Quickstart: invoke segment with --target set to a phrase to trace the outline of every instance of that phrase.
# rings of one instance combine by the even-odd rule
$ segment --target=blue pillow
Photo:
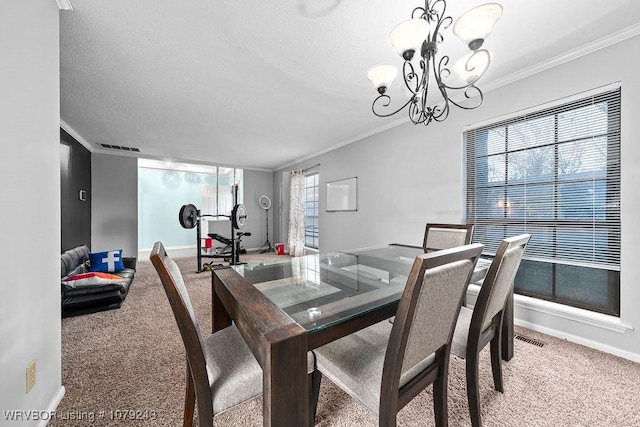
[[[114,250],[102,252],[92,253],[89,254],[90,266],[89,271],[94,272],[106,272],[110,273],[120,271],[124,269],[124,266],[122,260],[122,249]]]

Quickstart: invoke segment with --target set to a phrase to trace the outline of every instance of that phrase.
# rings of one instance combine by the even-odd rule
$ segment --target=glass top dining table
[[[322,329],[387,305],[397,303],[402,294],[410,271],[416,256],[424,253],[424,248],[397,244],[344,251],[338,251],[260,263],[238,265],[231,267],[243,278],[266,296],[269,300],[309,333]],[[472,283],[483,279],[490,264],[490,259],[480,258],[472,278]]]
[[[263,421],[265,426],[280,426],[303,427],[309,425],[308,351],[394,316],[415,258],[424,252],[424,248],[397,244],[344,251],[338,251],[293,258],[278,257],[273,261],[214,269],[212,273],[212,332],[235,325],[263,370]],[[491,260],[479,258],[471,282],[482,280],[487,273]],[[511,350],[501,352],[506,361],[512,356],[512,332],[508,331],[503,336],[503,347]],[[502,328],[513,328],[512,316],[507,316]]]

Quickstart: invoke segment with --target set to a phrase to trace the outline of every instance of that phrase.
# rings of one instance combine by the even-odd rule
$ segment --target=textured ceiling
[[[79,136],[100,151],[100,143],[138,147],[142,156],[256,168],[273,169],[337,145],[349,142],[399,123],[405,114],[382,120],[371,113],[371,103],[376,94],[365,77],[368,68],[379,63],[402,64],[388,44],[388,33],[396,24],[408,18],[419,2],[403,0],[293,0],[276,2],[195,0],[183,1],[155,0],[73,0],[74,10],[60,14],[61,120]],[[640,0],[541,0],[535,1],[503,0],[504,14],[485,46],[493,52],[493,64],[479,86],[489,86],[519,72],[640,22]],[[449,54],[453,61],[469,51],[448,29],[439,52]],[[455,18],[481,1],[450,0],[447,12]]]

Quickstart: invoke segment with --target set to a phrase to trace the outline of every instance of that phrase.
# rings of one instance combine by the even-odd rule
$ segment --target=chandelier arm
[[[438,68],[436,71],[434,63],[434,73],[436,77],[439,86],[446,85],[443,81],[443,73],[445,78],[447,78],[452,74],[448,66],[450,59],[448,55],[444,55],[440,60],[438,64]]]
[[[474,83],[466,84],[468,85],[458,86],[450,86],[443,83],[446,89],[454,91],[463,90],[465,90],[471,86],[474,86]]]
[[[483,53],[487,55],[487,65],[481,74],[470,83],[466,85],[460,86],[445,86],[449,89],[456,90],[468,89],[470,86],[474,86],[476,82],[484,76],[488,70],[491,63],[491,59],[490,52],[486,49],[479,49],[472,54],[468,59],[465,65],[466,71],[473,71],[475,67],[470,67],[470,64],[473,58],[478,54]]]
[[[425,59],[421,60],[421,68],[423,72],[422,76],[420,89],[421,91],[421,96],[417,99],[419,99],[420,103],[418,111],[421,115],[427,114],[429,108],[427,106],[427,99],[429,87],[430,77],[430,71],[429,66],[431,57],[429,53]],[[420,121],[421,123],[424,119]]]
[[[444,104],[441,108],[441,106],[435,106],[431,111],[431,115],[434,121],[438,121],[439,122],[443,121],[448,117],[450,110],[449,100],[445,100]]]
[[[420,83],[415,72],[413,65],[410,61],[405,61],[403,65],[403,75],[405,86],[414,94],[418,93],[420,85]],[[415,89],[412,88],[410,81],[416,79]],[[409,69],[407,72],[407,67]]]
[[[486,73],[489,68],[491,64],[491,56],[490,52],[486,49],[478,49],[470,56],[465,65],[465,68],[470,71],[474,68],[469,68],[469,65],[472,59],[473,58],[477,55],[481,53],[482,53],[486,54],[487,58],[487,64],[485,68],[481,74],[476,80],[476,81],[482,77]]]
[[[428,118],[426,106],[426,96],[428,92],[429,76],[429,56],[420,60],[420,67],[422,71],[422,76],[417,86],[415,95],[412,98],[412,103],[409,108],[408,113],[410,120],[415,124],[420,124],[425,122]]]
[[[426,96],[428,92],[429,80],[430,75],[429,72],[429,57],[420,61],[420,66],[423,72],[418,89],[423,93],[421,98],[422,102],[422,109],[423,111],[426,104]]]
[[[438,107],[438,109],[434,111],[433,118],[434,121],[441,122],[445,120],[448,118],[450,111],[450,105],[449,103],[451,100],[447,98],[443,107],[442,108]],[[434,113],[439,112],[439,115]]]
[[[445,16],[446,14],[447,5],[445,0],[437,0],[430,6],[428,14],[429,18],[436,23],[435,27],[431,35],[431,42],[443,42],[443,37],[441,31],[449,27],[454,20],[449,16]]]
[[[451,16],[447,16],[442,19],[438,20],[435,31],[433,37],[433,41],[440,43],[443,42],[444,38],[442,34],[441,30],[443,31],[447,29],[453,22],[453,20]]]
[[[411,120],[413,124],[419,124],[423,122],[424,121],[421,117],[421,113],[418,106],[416,102],[414,102],[409,106],[408,113],[409,119]]]
[[[447,77],[451,73],[447,67],[449,61],[449,57],[445,55],[439,60],[437,69],[434,61],[433,66],[433,70],[437,85],[438,85],[438,89],[442,97],[444,105],[441,107],[436,104],[432,110],[432,116],[434,121],[444,121],[448,117],[450,109],[449,101],[450,101],[445,85],[442,80],[442,73],[445,72]]]
[[[424,2],[426,3],[424,8],[420,6],[417,7],[413,10],[411,15],[412,19],[415,19],[416,18],[416,12],[420,12],[420,13],[417,17],[419,18],[423,18],[427,15],[428,7],[428,2]]]
[[[422,117],[420,122],[416,123],[417,124],[424,124],[426,127],[433,119],[433,112],[429,109],[422,112]]]
[[[466,99],[470,99],[473,97],[479,97],[477,104],[470,106],[464,106],[452,100],[449,100],[459,108],[466,110],[471,110],[479,107],[483,102],[484,98],[483,93],[480,89],[473,85],[470,85],[465,89],[464,94]],[[469,94],[472,88],[475,92],[474,94]]]
[[[386,114],[378,113],[376,110],[376,104],[382,99],[386,99],[386,103],[382,102],[382,107],[389,107],[391,100],[390,96],[386,95],[380,95],[372,102],[372,111],[376,116],[381,117],[389,117],[397,113],[402,110],[414,100],[414,95],[403,105],[396,110],[390,113]]]
[[[457,107],[466,110],[474,109],[480,106],[483,101],[483,92],[473,84],[486,72],[487,66],[480,77],[474,80],[473,82],[463,86],[457,87],[449,86],[442,82],[442,78],[441,74],[445,71],[447,76],[450,75],[450,71],[447,67],[449,60],[448,56],[444,56],[439,62],[438,73],[436,73],[436,80],[438,81],[440,89],[444,99],[450,102]],[[449,98],[447,94],[447,89],[456,90],[464,90],[465,99],[469,99],[475,96],[480,96],[479,102],[475,105],[471,106],[464,106]],[[470,71],[474,70],[468,66],[469,62],[478,52],[483,51],[489,54],[486,49],[482,49],[475,52],[470,57],[465,66],[469,72]],[[446,109],[448,110],[448,105]]]

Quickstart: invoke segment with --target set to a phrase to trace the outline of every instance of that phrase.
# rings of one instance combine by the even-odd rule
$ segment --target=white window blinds
[[[466,147],[467,222],[475,224],[474,240],[485,244],[487,253],[495,253],[502,238],[526,232],[533,236],[526,250],[528,259],[616,270],[620,269],[620,110],[621,88],[617,88],[563,104],[513,117],[497,123],[466,131],[464,135]]]

